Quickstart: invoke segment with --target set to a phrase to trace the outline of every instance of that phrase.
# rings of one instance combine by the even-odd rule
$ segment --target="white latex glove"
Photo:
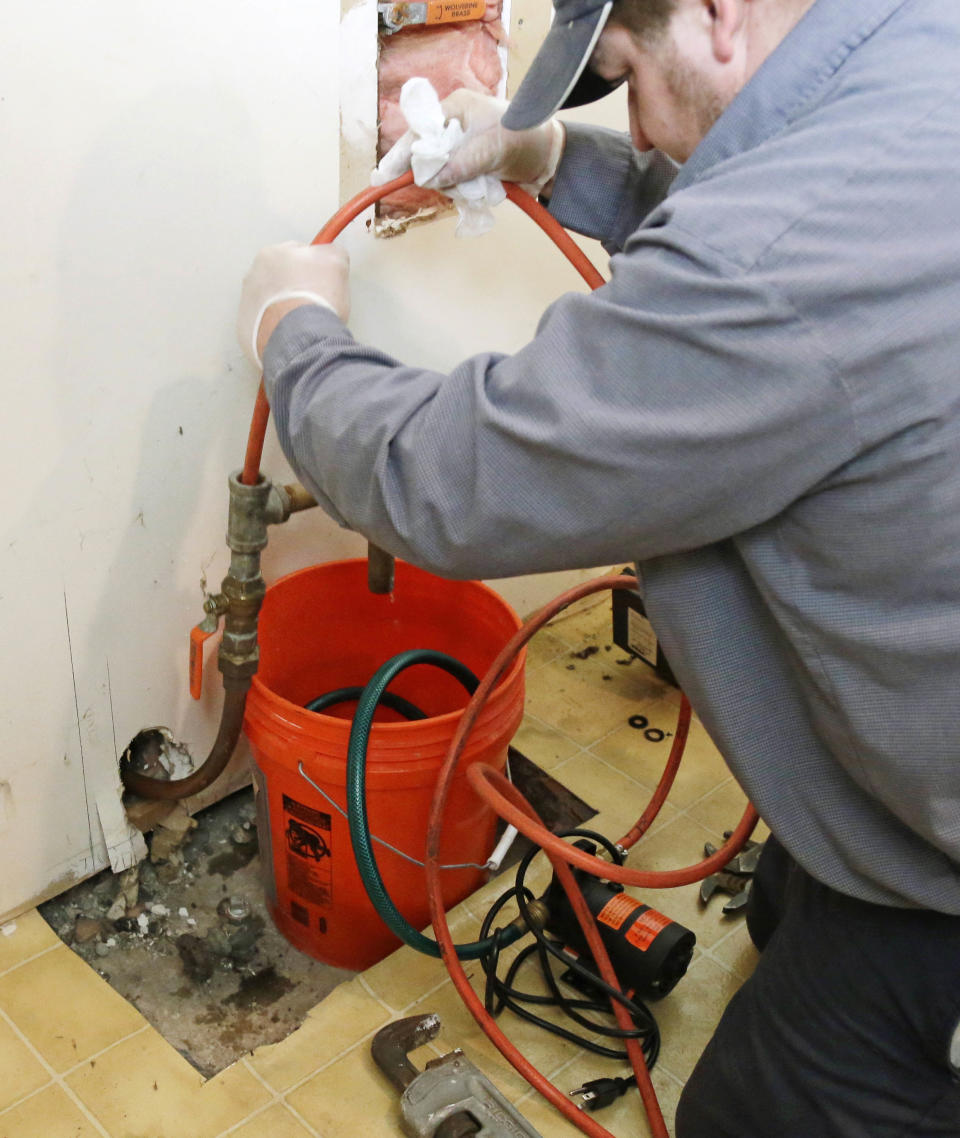
[[[418,184],[435,189],[443,189],[486,175],[521,184],[536,195],[554,177],[565,145],[565,131],[559,120],[553,118],[537,127],[521,131],[509,131],[499,124],[508,106],[507,102],[483,93],[461,87],[440,104],[446,120],[457,119],[463,127],[464,136],[440,170]],[[376,186],[398,177],[410,168],[417,135],[409,130],[397,141],[380,162],[371,180]]]
[[[262,368],[261,351],[281,316],[299,304],[314,304],[330,308],[345,322],[349,316],[349,257],[343,250],[333,244],[315,245],[288,242],[263,248],[257,255],[243,282],[238,314],[237,333],[241,347],[254,365]],[[268,312],[273,306],[279,306],[275,311]]]

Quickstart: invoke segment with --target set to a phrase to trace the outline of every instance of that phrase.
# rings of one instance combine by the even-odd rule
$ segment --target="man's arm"
[[[566,142],[561,161],[552,183],[549,204],[550,211],[565,227],[601,241],[609,253],[622,249],[628,237],[666,196],[678,170],[677,166],[659,151],[637,152],[626,134],[603,128],[566,123]]]
[[[494,577],[654,557],[722,540],[771,518],[851,457],[857,444],[847,395],[819,339],[763,274],[748,276],[689,235],[656,228],[635,233],[625,253],[613,259],[613,281],[591,294],[568,293],[548,310],[532,342],[513,356],[486,354],[467,359],[448,374],[405,366],[383,353],[355,342],[335,314],[318,307],[297,308],[281,321],[265,350],[265,380],[281,443],[299,476],[332,515],[387,550],[447,576]]]

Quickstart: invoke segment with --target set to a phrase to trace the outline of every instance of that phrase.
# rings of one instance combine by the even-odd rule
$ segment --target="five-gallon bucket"
[[[463,662],[480,678],[521,622],[499,595],[480,583],[445,580],[398,561],[394,593],[388,597],[368,592],[366,560],[351,560],[318,565],[286,576],[267,589],[259,620],[260,665],[246,703],[245,726],[256,765],[258,825],[268,907],[278,928],[295,947],[329,964],[360,971],[385,956],[399,944],[368,900],[352,854],[346,816],[346,754],[354,702],[311,713],[304,705],[333,690],[366,684],[381,664],[403,650],[423,648],[444,652]],[[436,667],[420,663],[399,674],[388,688],[426,713],[427,718],[409,721],[390,708],[379,707],[369,736],[366,783],[369,823],[381,876],[398,909],[415,928],[430,924],[423,869],[375,840],[379,839],[419,862],[423,861],[429,808],[438,772],[469,697],[459,681]],[[495,843],[497,819],[467,785],[465,770],[479,760],[502,769],[523,711],[523,655],[503,678],[478,719],[452,787],[445,818],[441,851],[442,863],[484,865]],[[451,907],[484,881],[480,867],[443,870],[444,900]]]

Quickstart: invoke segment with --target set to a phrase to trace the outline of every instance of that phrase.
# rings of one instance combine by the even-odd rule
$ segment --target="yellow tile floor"
[[[399,1015],[427,1011],[441,1014],[444,1029],[435,1043],[412,1056],[417,1065],[458,1045],[481,1067],[546,1138],[564,1138],[580,1133],[526,1086],[487,1041],[461,1004],[439,962],[404,948],[336,990],[313,1010],[302,1027],[279,1044],[262,1047],[206,1082],[140,1015],[58,939],[35,910],[0,929],[0,1138],[361,1138],[399,1135],[397,1095],[372,1064],[368,1042],[379,1027]],[[669,750],[669,740],[652,744],[626,722],[636,712],[667,733],[675,722],[677,695],[639,662],[623,665],[624,652],[610,645],[610,601],[604,593],[580,603],[538,634],[529,651],[526,717],[514,744],[600,812],[590,825],[617,839],[628,829],[648,800]],[[729,997],[752,970],[756,958],[741,920],[721,917],[719,898],[705,911],[698,906],[696,885],[643,898],[696,931],[699,946],[689,971],[674,992],[654,1006],[664,1040],[654,1079],[671,1132],[677,1097]],[[657,823],[631,854],[631,864],[657,869],[689,864],[738,820],[746,802],[696,719],[684,766]],[[617,1064],[590,1055],[505,1013],[500,1023],[528,1057],[566,1091],[599,1074],[625,1073]],[[596,1117],[618,1137],[649,1133],[636,1094],[629,1093]],[[487,902],[505,886],[495,880],[458,907],[451,921],[460,939],[472,939]],[[583,659],[576,654],[593,645],[599,650]]]

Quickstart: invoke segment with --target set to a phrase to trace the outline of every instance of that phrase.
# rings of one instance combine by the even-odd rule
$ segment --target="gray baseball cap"
[[[554,0],[554,20],[549,32],[502,119],[503,126],[513,130],[525,129],[542,123],[560,108],[577,106],[599,99],[617,86],[603,80],[588,68],[588,62],[613,7],[613,0]]]

